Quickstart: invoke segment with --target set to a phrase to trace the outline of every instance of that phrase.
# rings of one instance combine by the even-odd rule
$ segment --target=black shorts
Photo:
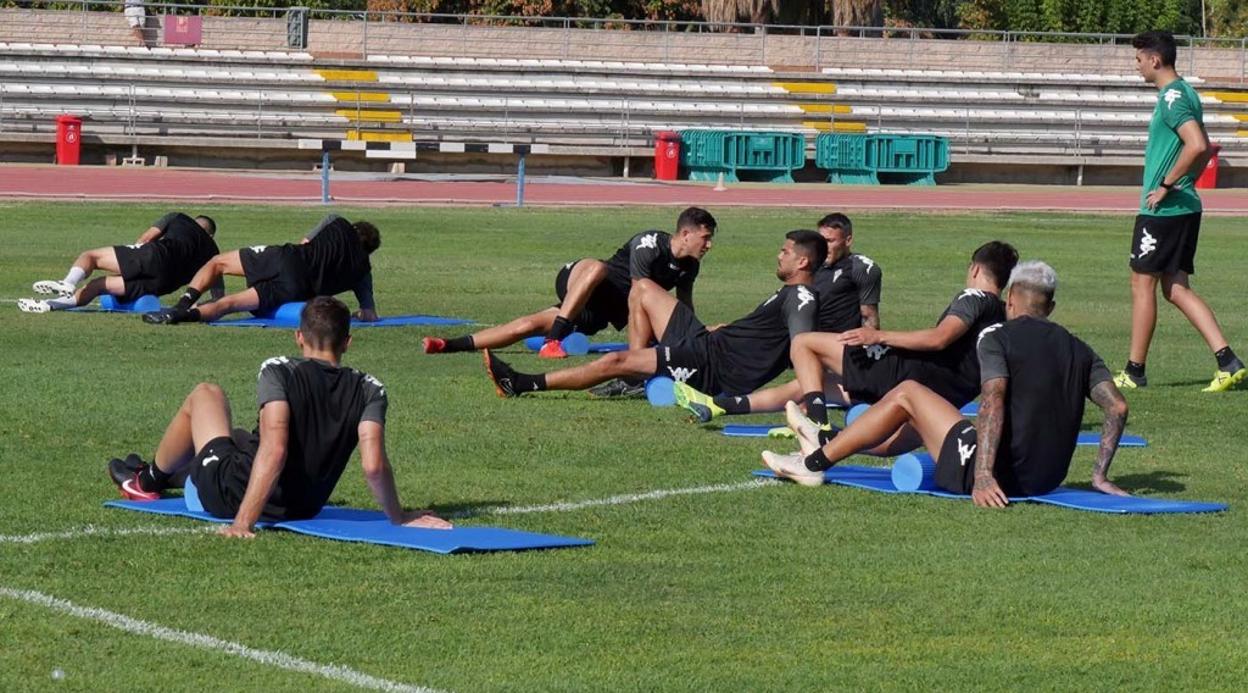
[[[223,436],[210,440],[193,458],[189,474],[195,485],[205,511],[219,518],[234,518],[245,494],[259,440],[255,434],[241,429],[234,429],[229,437]]]
[[[888,347],[867,347],[846,345],[844,349],[842,359],[842,382],[852,401],[870,403],[878,402],[891,390],[905,380],[912,380],[923,385],[948,401],[959,407],[974,399],[978,392],[978,384],[965,382],[952,369],[909,352]]]
[[[1156,216],[1140,215],[1136,217],[1131,244],[1130,267],[1134,272],[1152,274],[1173,274],[1180,271],[1194,275],[1194,258],[1196,254],[1201,217],[1200,213],[1173,216]]]
[[[709,333],[704,331],[700,334],[671,345],[661,345],[654,347],[657,353],[657,375],[669,377],[676,381],[685,383],[697,390],[712,395],[722,394],[722,387],[717,376],[710,356]]]
[[[585,306],[572,322],[576,330],[587,335],[593,335],[611,325],[617,330],[626,330],[629,315],[627,294],[622,294],[609,281],[604,279],[591,294]],[[556,295],[561,303],[566,296],[568,279],[573,268],[580,261],[574,261],[564,265],[557,275],[555,283]]]
[[[271,311],[286,303],[308,300],[314,296],[313,288],[306,278],[306,269],[290,247],[282,245],[272,246],[254,246],[240,249],[239,254],[247,287],[256,290],[259,300],[257,313]]]
[[[938,487],[951,493],[968,494],[973,490],[975,473],[975,456],[977,444],[977,433],[972,423],[966,419],[956,422],[947,433],[936,461],[935,480]]]
[[[177,273],[166,271],[162,258],[153,244],[146,244],[138,247],[122,245],[113,247],[118,262],[120,274],[123,280],[124,292],[120,299],[127,302],[132,302],[145,295],[161,296],[180,288],[180,284],[174,284],[168,279]]]

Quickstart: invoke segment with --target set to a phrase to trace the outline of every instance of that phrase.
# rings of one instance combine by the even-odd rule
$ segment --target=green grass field
[[[1230,513],[1197,516],[1117,517],[1025,505],[991,513],[964,502],[777,484],[557,511],[489,515],[492,509],[748,482],[761,450],[792,443],[727,438],[641,401],[596,401],[580,392],[498,400],[476,355],[424,356],[419,337],[458,331],[412,328],[360,332],[345,361],[382,379],[390,396],[388,443],[405,506],[480,512],[465,522],[593,538],[594,548],[445,557],[268,532],[247,543],[202,533],[87,535],[77,530],[191,530],[198,524],[104,509],[101,502],[116,497],[104,461],[134,450],[150,456],[170,415],[197,381],[217,381],[232,397],[236,425],[254,426],[255,371],[266,357],[297,352],[290,332],[145,325],[135,316],[88,314],[27,315],[0,304],[0,536],[0,690],[337,690],[350,684],[122,630],[2,594],[2,590],[30,590],[142,621],[361,672],[387,681],[457,691],[952,689],[1241,689],[1247,677],[1248,459],[1241,447],[1248,393],[1202,394],[1215,365],[1198,335],[1164,304],[1145,391],[1130,394],[1128,431],[1148,437],[1150,448],[1120,451],[1110,476],[1135,494],[1230,502]],[[582,256],[605,257],[636,230],[671,227],[678,209],[544,210],[387,208],[341,212],[378,223],[384,242],[374,261],[382,313],[426,312],[494,323],[550,303],[558,264]],[[887,328],[928,327],[961,286],[970,250],[999,237],[1056,267],[1060,280],[1056,318],[1090,343],[1116,372],[1126,358],[1129,318],[1126,259],[1131,220],[1124,216],[858,214],[855,247],[884,267],[883,322]],[[5,204],[0,298],[16,299],[37,279],[61,277],[78,250],[131,240],[166,209],[149,205]],[[722,225],[695,292],[698,311],[707,323],[739,318],[775,289],[775,254],[785,230],[814,224],[811,210],[714,210]],[[1233,345],[1248,353],[1242,219],[1206,219],[1195,285],[1213,305]],[[221,248],[289,241],[319,220],[321,208],[214,206]],[[357,464],[343,475],[334,502],[373,507]],[[1094,451],[1079,449],[1069,482],[1087,484]],[[534,371],[548,365],[512,349],[514,364]],[[13,537],[44,532],[68,535],[28,544]]]

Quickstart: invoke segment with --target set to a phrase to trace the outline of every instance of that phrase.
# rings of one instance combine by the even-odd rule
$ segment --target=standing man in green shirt
[[[1205,392],[1219,392],[1231,389],[1246,378],[1248,371],[1231,349],[1207,303],[1190,287],[1189,276],[1193,274],[1202,207],[1194,186],[1195,174],[1203,170],[1211,154],[1208,137],[1202,122],[1203,111],[1198,94],[1175,70],[1176,44],[1171,33],[1152,31],[1137,35],[1131,43],[1136,50],[1136,66],[1144,79],[1159,89],[1157,104],[1150,123],[1139,214],[1136,219],[1131,248],[1132,329],[1129,361],[1114,381],[1122,391],[1146,386],[1145,364],[1157,319],[1156,289],[1160,280],[1163,296],[1180,310],[1203,337],[1218,361],[1215,376]]]

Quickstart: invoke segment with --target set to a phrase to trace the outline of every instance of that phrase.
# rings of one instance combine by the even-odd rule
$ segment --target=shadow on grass
[[[1111,475],[1111,481],[1123,489],[1133,494],[1166,493],[1178,493],[1186,490],[1186,485],[1173,480],[1187,476],[1186,474],[1161,470],[1138,474],[1128,474],[1120,476]],[[1068,486],[1085,490],[1092,490],[1090,483],[1075,483]]]

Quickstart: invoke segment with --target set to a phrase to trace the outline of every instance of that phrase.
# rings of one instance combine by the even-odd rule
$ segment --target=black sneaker
[[[143,321],[150,324],[176,324],[189,321],[189,310],[173,307],[142,314]]]
[[[161,497],[160,492],[150,492],[141,488],[138,479],[139,473],[148,466],[138,455],[133,453],[124,460],[115,458],[109,461],[108,466],[109,475],[114,484],[118,487],[124,497],[130,500],[155,500]]]
[[[588,389],[590,395],[600,398],[646,398],[645,382],[631,383],[623,379],[613,379]]]
[[[504,398],[516,397],[519,395],[514,386],[516,372],[507,364],[493,355],[488,348],[482,351],[485,367],[499,397]]]

